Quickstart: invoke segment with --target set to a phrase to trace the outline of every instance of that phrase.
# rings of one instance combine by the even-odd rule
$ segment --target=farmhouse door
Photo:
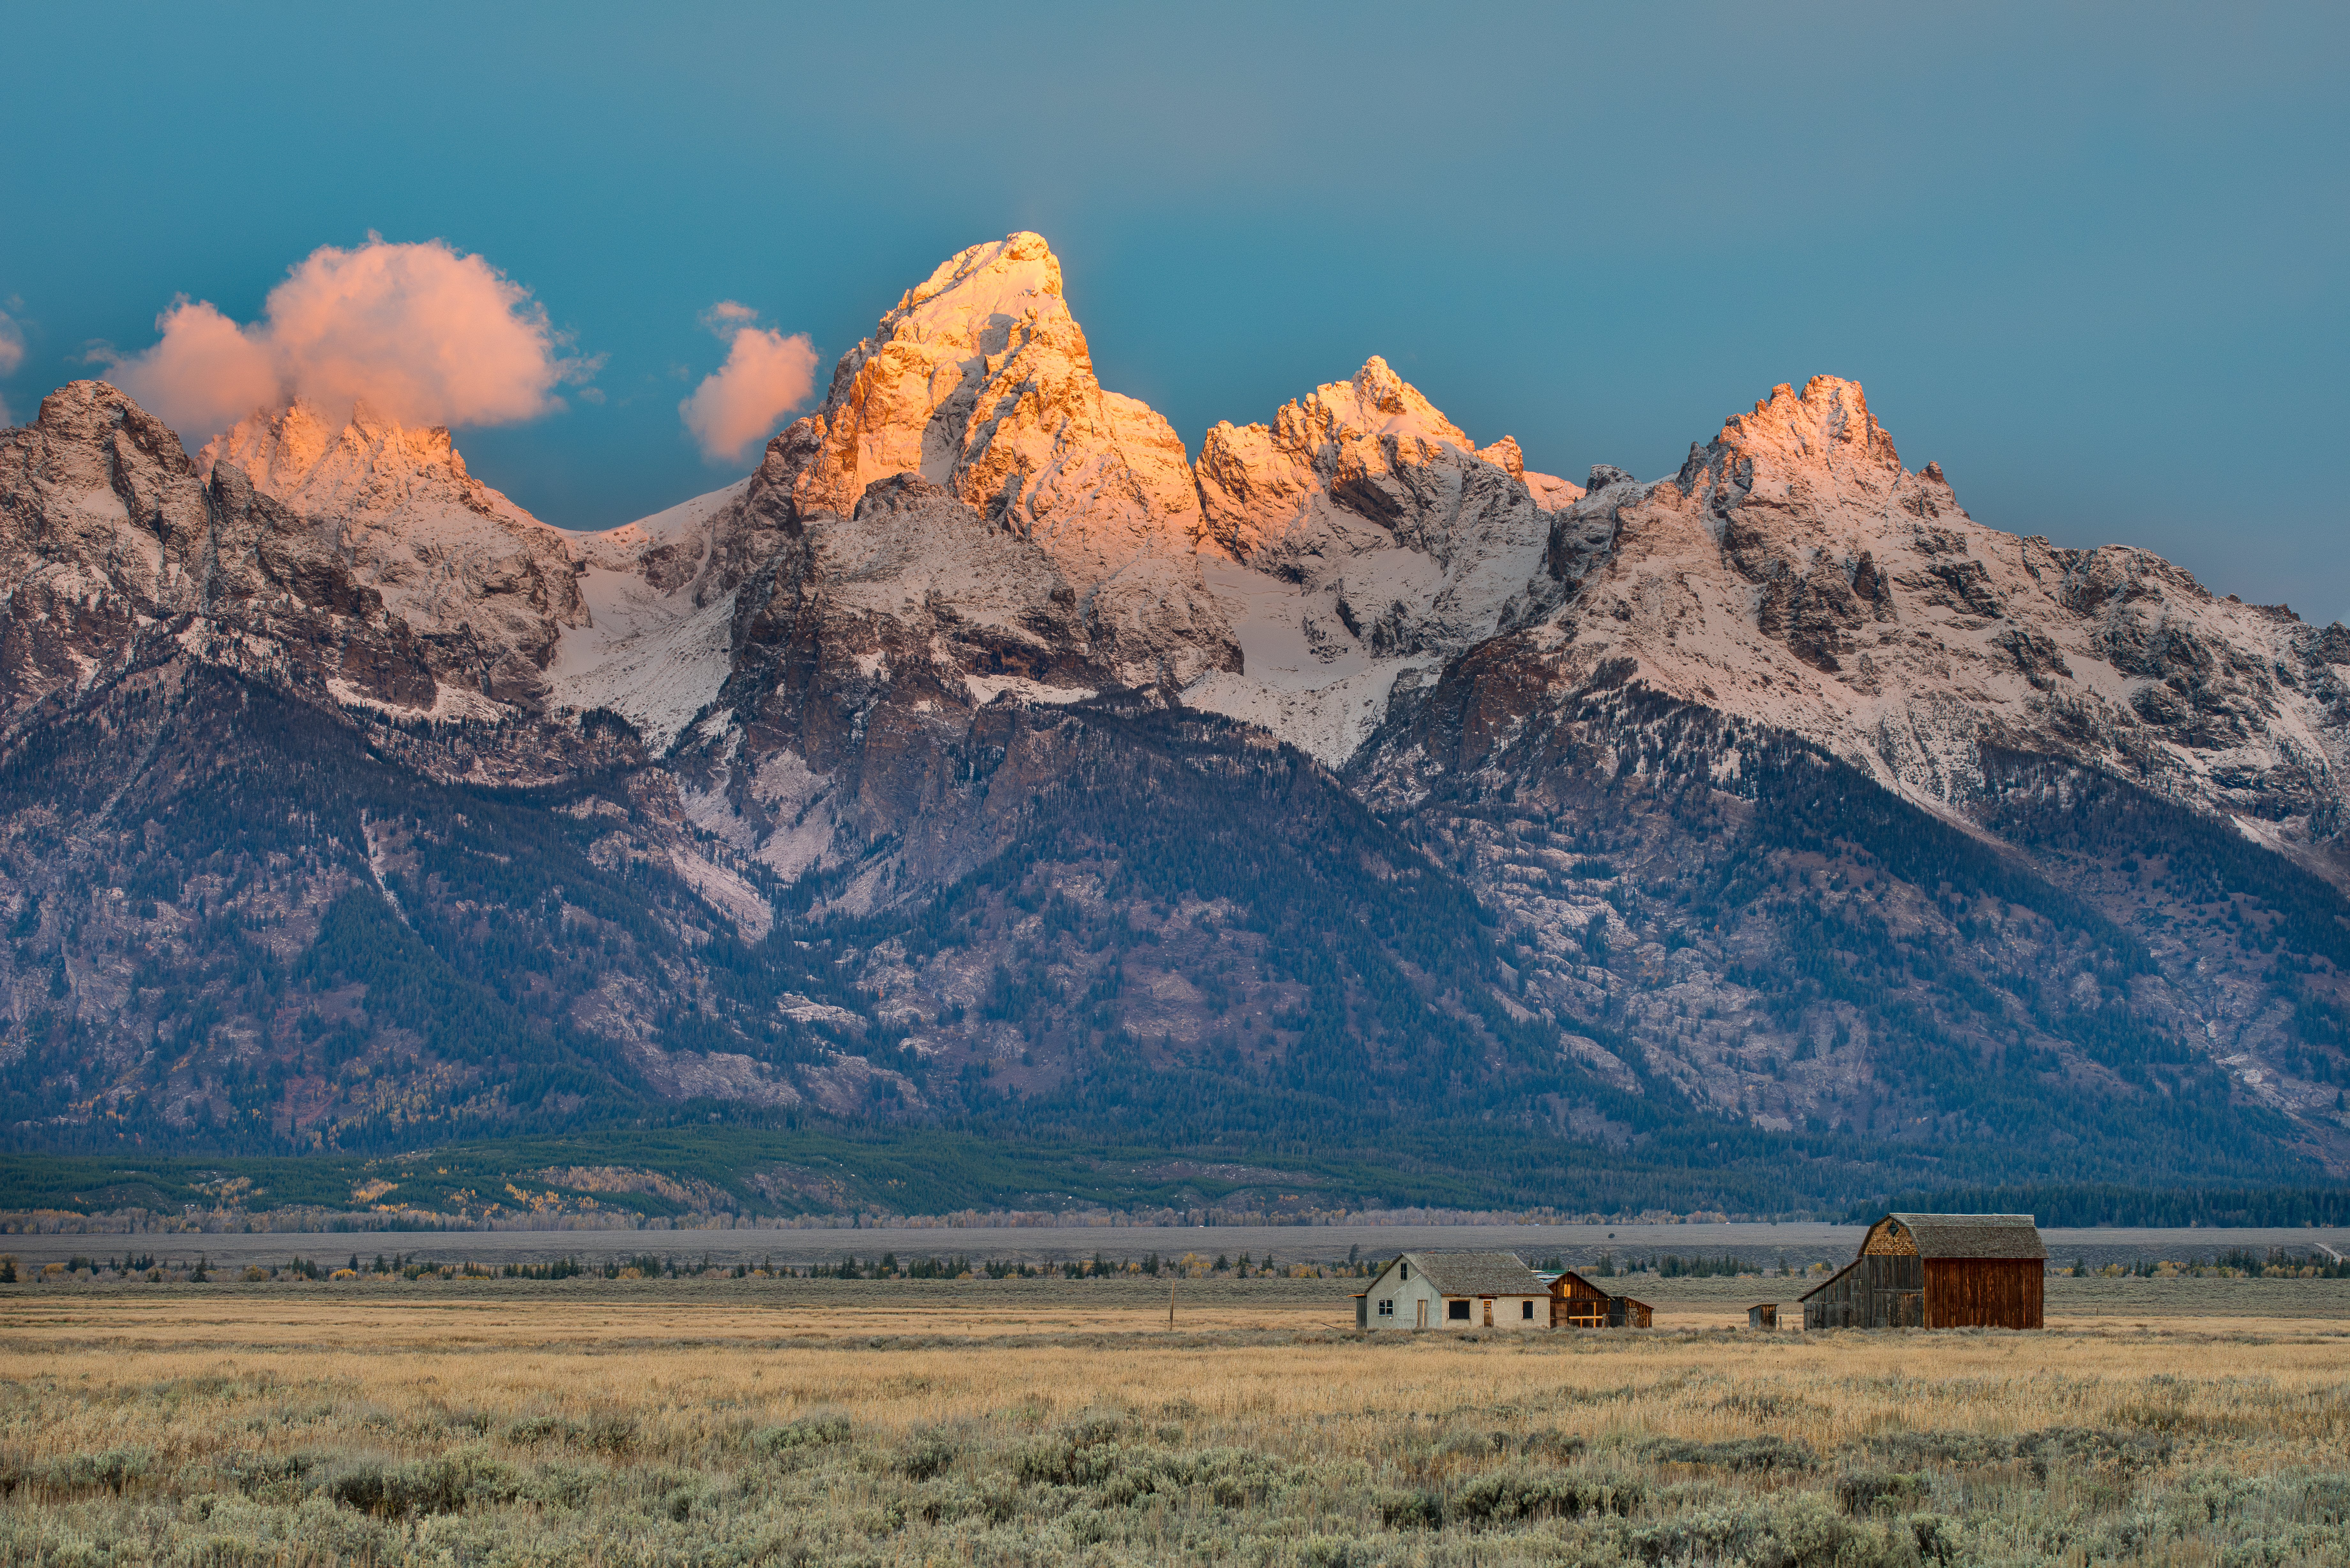
[[[1429,1302],[1423,1298],[1417,1303],[1417,1317],[1416,1327],[1422,1329],[1429,1327]]]
[[[1493,1326],[1493,1311],[1494,1303],[1492,1298],[1486,1298],[1483,1303],[1483,1326],[1490,1327]]]

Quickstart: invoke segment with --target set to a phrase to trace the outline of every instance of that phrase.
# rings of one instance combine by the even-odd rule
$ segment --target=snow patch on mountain
[[[1426,657],[1375,658],[1355,639],[1341,640],[1330,628],[1339,625],[1325,598],[1271,576],[1226,561],[1203,561],[1203,576],[1222,602],[1244,658],[1243,670],[1211,672],[1182,691],[1184,704],[1261,727],[1332,767],[1346,761],[1383,718],[1393,686],[1406,671],[1433,670],[1439,661]]]
[[[721,596],[699,605],[692,588],[711,551],[712,521],[744,494],[747,479],[602,534],[567,533],[565,538],[580,560],[578,584],[588,612],[587,624],[566,628],[547,671],[555,702],[573,710],[609,709],[634,723],[653,754],[662,753],[717,696],[729,669],[732,599]]]
[[[329,695],[345,706],[406,722],[423,721],[437,723],[469,722],[493,723],[512,716],[512,710],[476,691],[451,684],[436,683],[432,703],[421,709],[388,703],[371,696],[339,677],[328,677],[325,683]]]
[[[964,676],[964,686],[975,703],[983,705],[1008,692],[1030,702],[1044,705],[1064,705],[1090,700],[1099,694],[1095,688],[1057,686],[1014,676],[993,676],[969,674]]]

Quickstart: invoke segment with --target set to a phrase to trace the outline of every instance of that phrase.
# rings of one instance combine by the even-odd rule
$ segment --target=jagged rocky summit
[[[1195,462],[1163,418],[1100,384],[1045,242],[1024,233],[960,253],[899,300],[746,480],[616,531],[554,528],[471,476],[447,434],[294,406],[255,413],[197,453],[104,382],[73,382],[0,441],[0,703],[6,721],[0,895],[16,924],[8,1044],[19,1124],[356,1136],[405,1124],[536,1125],[652,1098],[801,1106],[884,1120],[1040,1104],[1070,1127],[1139,1116],[1171,1139],[1303,1117],[1467,1115],[1575,1139],[1654,1140],[1701,1116],[1776,1136],[1835,1126],[1910,1150],[2028,1147],[2068,1105],[2136,1134],[2075,1134],[2084,1168],[2121,1171],[2148,1127],[2189,1142],[2225,1128],[2316,1169],[2344,1163],[2350,631],[2220,597],[2143,551],[2064,549],[1978,524],[1933,463],[1911,472],[1851,381],[1779,388],[1654,482],[1602,465],[1581,486],[1530,470],[1507,435],[1481,447],[1378,358],[1253,424],[1208,431]],[[391,1004],[438,967],[486,982],[504,1047]],[[277,979],[232,994],[213,974],[228,914]],[[285,817],[267,847],[191,817],[203,801]],[[415,974],[353,968],[357,925],[398,941]],[[320,1030],[347,1042],[340,1068],[316,1070]],[[292,1061],[264,1104],[237,1086]]]

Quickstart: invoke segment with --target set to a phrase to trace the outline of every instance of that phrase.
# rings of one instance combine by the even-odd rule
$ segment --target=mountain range
[[[0,1118],[18,1150],[206,1154],[411,1149],[485,1136],[597,1137],[696,1121],[1137,1148],[1273,1162],[1343,1151],[1361,1170],[1444,1171],[1490,1199],[1614,1212],[1666,1189],[1791,1212],[1896,1182],[2327,1180],[2350,1175],[2350,629],[2210,594],[2178,566],[2126,545],[2070,550],[1974,521],[1934,462],[1911,471],[1850,380],[1777,387],[1653,481],[1603,464],[1580,483],[1531,471],[1508,435],[1480,446],[1380,359],[1190,450],[1152,409],[1101,387],[1045,241],[1021,233],[959,253],[899,299],[744,481],[602,534],[551,526],[472,475],[447,433],[296,403],[256,412],[196,452],[108,383],[74,381],[0,440]]]

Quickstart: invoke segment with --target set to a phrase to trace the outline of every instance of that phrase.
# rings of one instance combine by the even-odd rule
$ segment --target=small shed
[[[1514,1253],[1497,1251],[1404,1253],[1390,1261],[1357,1299],[1357,1329],[1547,1329],[1550,1325],[1549,1296],[1540,1278]]]
[[[1551,1280],[1550,1325],[1554,1327],[1596,1328],[1600,1327],[1650,1327],[1653,1313],[1648,1305],[1626,1296],[1610,1293],[1574,1271],[1565,1271]]]
[[[1748,1322],[1751,1330],[1776,1331],[1778,1304],[1774,1302],[1750,1305]]]
[[[2008,1214],[1887,1214],[1870,1227],[1855,1261],[1802,1296],[1804,1329],[1908,1327],[1941,1328],[1974,1326],[2039,1329],[2043,1325],[2043,1278],[2047,1253],[2033,1216]]]

